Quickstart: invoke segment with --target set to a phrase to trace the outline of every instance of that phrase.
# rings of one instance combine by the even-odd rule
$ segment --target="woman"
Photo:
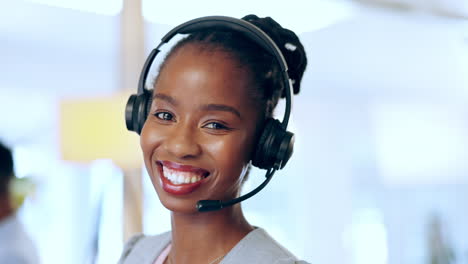
[[[240,204],[209,212],[199,212],[194,205],[200,200],[230,200],[238,197],[249,170],[253,153],[266,119],[271,117],[279,98],[285,94],[279,66],[274,57],[252,40],[236,31],[222,28],[211,28],[195,32],[178,42],[167,55],[161,66],[154,84],[153,98],[149,112],[141,132],[141,146],[147,171],[162,204],[171,211],[172,231],[158,236],[147,237],[140,235],[132,238],[126,245],[119,263],[178,263],[208,264],[219,263],[298,263],[295,257],[260,228],[251,226],[245,218]],[[306,58],[303,46],[293,32],[283,28],[271,18],[259,18],[253,14],[242,18],[266,32],[280,49],[289,67],[289,76],[293,81],[294,94],[299,92],[300,82],[306,66]]]

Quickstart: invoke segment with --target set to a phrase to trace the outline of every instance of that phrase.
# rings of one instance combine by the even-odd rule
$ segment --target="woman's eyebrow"
[[[155,93],[153,96],[153,100],[156,99],[164,100],[165,101],[175,106],[179,105],[178,104],[177,100],[170,96],[165,94],[159,93]]]
[[[233,107],[227,105],[221,104],[208,104],[201,106],[201,110],[208,111],[221,111],[230,112],[234,114],[240,118],[241,120],[241,115],[239,111]],[[179,106],[179,102],[174,98],[168,95],[161,93],[155,93],[153,96],[153,100],[157,99],[165,101],[175,106]]]
[[[241,116],[239,111],[233,107],[227,105],[219,104],[208,104],[201,106],[201,109],[205,111],[221,111],[230,112],[234,114],[240,118],[241,120]]]

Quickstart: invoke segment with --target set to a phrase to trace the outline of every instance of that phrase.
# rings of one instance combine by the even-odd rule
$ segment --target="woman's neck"
[[[246,220],[243,215],[240,205],[235,205],[218,211],[190,214],[172,213],[172,247],[169,256],[171,263],[181,264],[185,263],[204,264],[208,264],[213,260],[228,253],[238,242],[250,232],[254,229]]]

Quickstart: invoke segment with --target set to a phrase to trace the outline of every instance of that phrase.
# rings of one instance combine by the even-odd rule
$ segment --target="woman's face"
[[[196,212],[196,202],[200,200],[230,200],[239,194],[242,181],[249,163],[254,146],[257,127],[259,123],[261,108],[253,102],[248,92],[249,78],[245,71],[222,51],[202,51],[194,45],[189,44],[178,50],[169,58],[159,76],[155,88],[151,110],[141,134],[141,143],[146,167],[163,206],[173,211],[189,213]]]

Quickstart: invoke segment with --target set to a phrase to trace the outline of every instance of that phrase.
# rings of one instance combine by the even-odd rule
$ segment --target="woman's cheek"
[[[224,136],[220,138],[214,138],[210,143],[205,145],[207,150],[213,154],[223,156],[227,154],[231,155],[235,154],[239,155],[241,150],[245,147],[245,138],[246,138],[244,133],[235,133],[228,136]]]
[[[237,133],[220,139],[216,139],[209,143],[210,144],[205,144],[205,150],[210,153],[210,156],[217,160],[218,165],[220,168],[218,169],[226,170],[230,171],[235,168],[241,168],[243,164],[248,162],[248,157],[246,157],[247,149],[251,146],[248,146],[247,137],[244,133]]]
[[[155,150],[156,150],[162,139],[162,137],[153,126],[150,122],[146,122],[142,130],[140,138],[140,144],[143,154],[144,160],[147,166],[151,165],[152,156]]]

